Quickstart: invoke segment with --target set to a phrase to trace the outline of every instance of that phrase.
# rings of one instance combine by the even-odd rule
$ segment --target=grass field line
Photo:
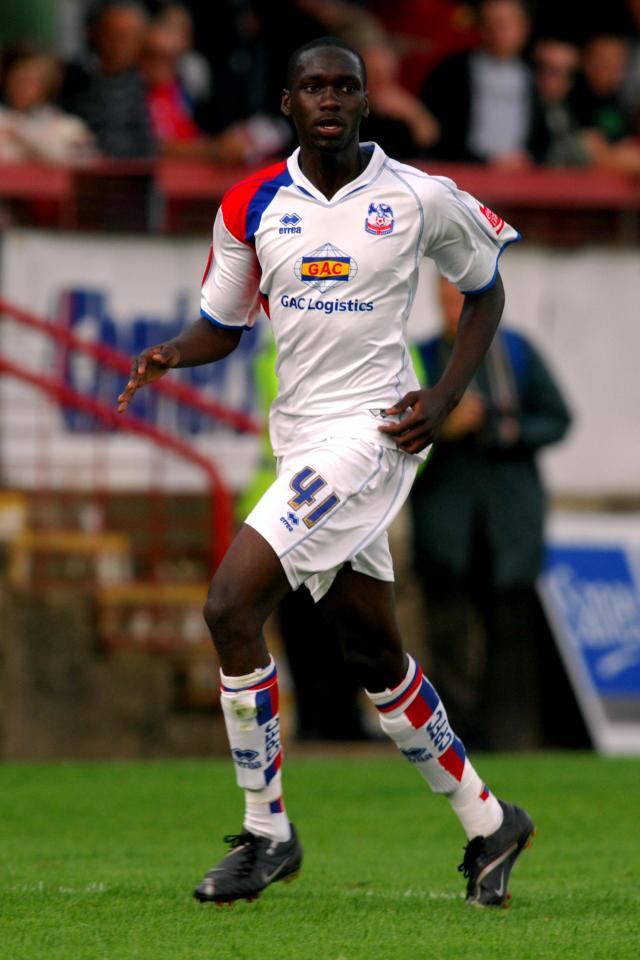
[[[45,894],[56,893],[77,896],[85,894],[90,895],[106,893],[110,890],[106,883],[98,881],[93,881],[81,887],[46,885],[43,881],[39,881],[34,884],[19,884],[8,888],[15,892],[23,894]]]
[[[346,896],[357,897],[365,896],[387,900],[409,899],[407,898],[426,900],[464,900],[465,892],[454,893],[438,890],[417,890],[412,888],[408,888],[403,890],[393,889],[368,890],[364,891],[351,890],[346,892]]]

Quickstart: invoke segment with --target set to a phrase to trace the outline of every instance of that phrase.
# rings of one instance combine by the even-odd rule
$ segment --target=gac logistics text
[[[330,314],[334,312],[368,312],[374,310],[374,303],[370,301],[360,301],[356,299],[343,300],[335,299],[328,300],[307,298],[305,295],[297,297],[286,295],[281,296],[281,305],[286,308],[312,311],[316,310]]]

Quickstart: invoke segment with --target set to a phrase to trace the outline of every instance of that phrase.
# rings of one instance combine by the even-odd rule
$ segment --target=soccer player
[[[444,705],[416,662],[404,652],[394,611],[393,572],[386,531],[406,498],[419,464],[444,420],[458,402],[488,348],[503,310],[504,294],[496,263],[503,248],[519,236],[513,228],[447,179],[430,176],[387,157],[376,144],[359,142],[359,125],[368,112],[365,65],[356,51],[334,38],[321,38],[298,49],[290,59],[281,109],[295,124],[300,146],[290,158],[240,182],[225,195],[215,220],[212,248],[202,287],[201,318],[172,340],[144,351],[133,363],[131,377],[118,401],[123,412],[137,390],[173,369],[212,362],[230,354],[261,308],[271,319],[278,355],[279,392],[270,414],[271,439],[278,465],[278,477],[248,516],[213,578],[204,612],[221,664],[222,706],[238,783],[246,799],[242,833],[224,838],[232,848],[193,891],[198,900],[221,903],[254,898],[271,882],[292,878],[301,867],[302,847],[285,809],[282,793],[277,668],[265,645],[261,627],[285,593],[305,584],[340,639],[346,660],[379,712],[381,726],[436,793],[445,795],[469,839],[460,869],[467,879],[467,901],[479,905],[505,905],[511,868],[535,831],[524,810],[497,799],[476,772],[449,723]],[[417,286],[419,262],[425,255],[466,294],[455,345],[440,382],[420,390],[404,340],[405,324]],[[321,649],[316,650],[318,669],[323,670]]]

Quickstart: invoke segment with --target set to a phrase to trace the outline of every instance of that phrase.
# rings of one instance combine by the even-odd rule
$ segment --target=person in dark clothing
[[[581,126],[597,135],[607,144],[618,144],[633,133],[632,114],[625,103],[624,87],[629,55],[628,41],[622,36],[600,34],[589,39],[583,48],[582,71],[572,97],[573,107]]]
[[[91,42],[94,54],[90,61],[68,65],[61,97],[65,109],[81,118],[92,131],[102,154],[116,158],[145,158],[155,155],[156,146],[146,101],[144,85],[136,66],[144,40],[147,23],[147,14],[144,7],[132,0],[109,0],[98,7],[90,22]]]
[[[571,417],[559,390],[539,354],[524,336],[508,328],[499,330],[486,357],[459,406],[448,419],[430,458],[428,468],[417,478],[411,497],[414,531],[414,564],[426,601],[431,671],[446,694],[455,723],[476,746],[494,749],[532,748],[540,744],[539,670],[535,624],[538,613],[534,585],[542,564],[545,497],[535,460],[538,449],[563,438]],[[449,361],[462,295],[444,279],[438,288],[446,327],[442,334],[419,346],[428,382],[436,382]]]
[[[516,0],[483,0],[479,13],[480,44],[477,48],[445,58],[428,78],[421,98],[441,126],[441,138],[431,151],[431,155],[448,161],[490,163],[505,166],[521,166],[530,163],[526,143],[533,101],[531,72],[522,55],[529,36],[530,22],[523,4]]]
[[[571,95],[579,61],[579,50],[574,44],[552,37],[538,39],[535,45],[532,56],[535,73],[535,104],[528,144],[529,151],[537,163],[554,167],[587,166],[591,161],[588,145],[571,103]]]

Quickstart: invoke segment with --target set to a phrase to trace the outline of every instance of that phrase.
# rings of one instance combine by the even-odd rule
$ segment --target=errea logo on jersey
[[[279,229],[279,234],[301,234],[302,229],[299,225],[302,218],[294,212],[295,213],[286,213],[280,218],[280,222],[282,225]]]
[[[309,284],[324,293],[338,284],[346,282],[355,277],[358,269],[356,261],[350,256],[330,243],[326,243],[309,254],[298,259],[294,265],[294,272],[297,278],[303,282]]]

